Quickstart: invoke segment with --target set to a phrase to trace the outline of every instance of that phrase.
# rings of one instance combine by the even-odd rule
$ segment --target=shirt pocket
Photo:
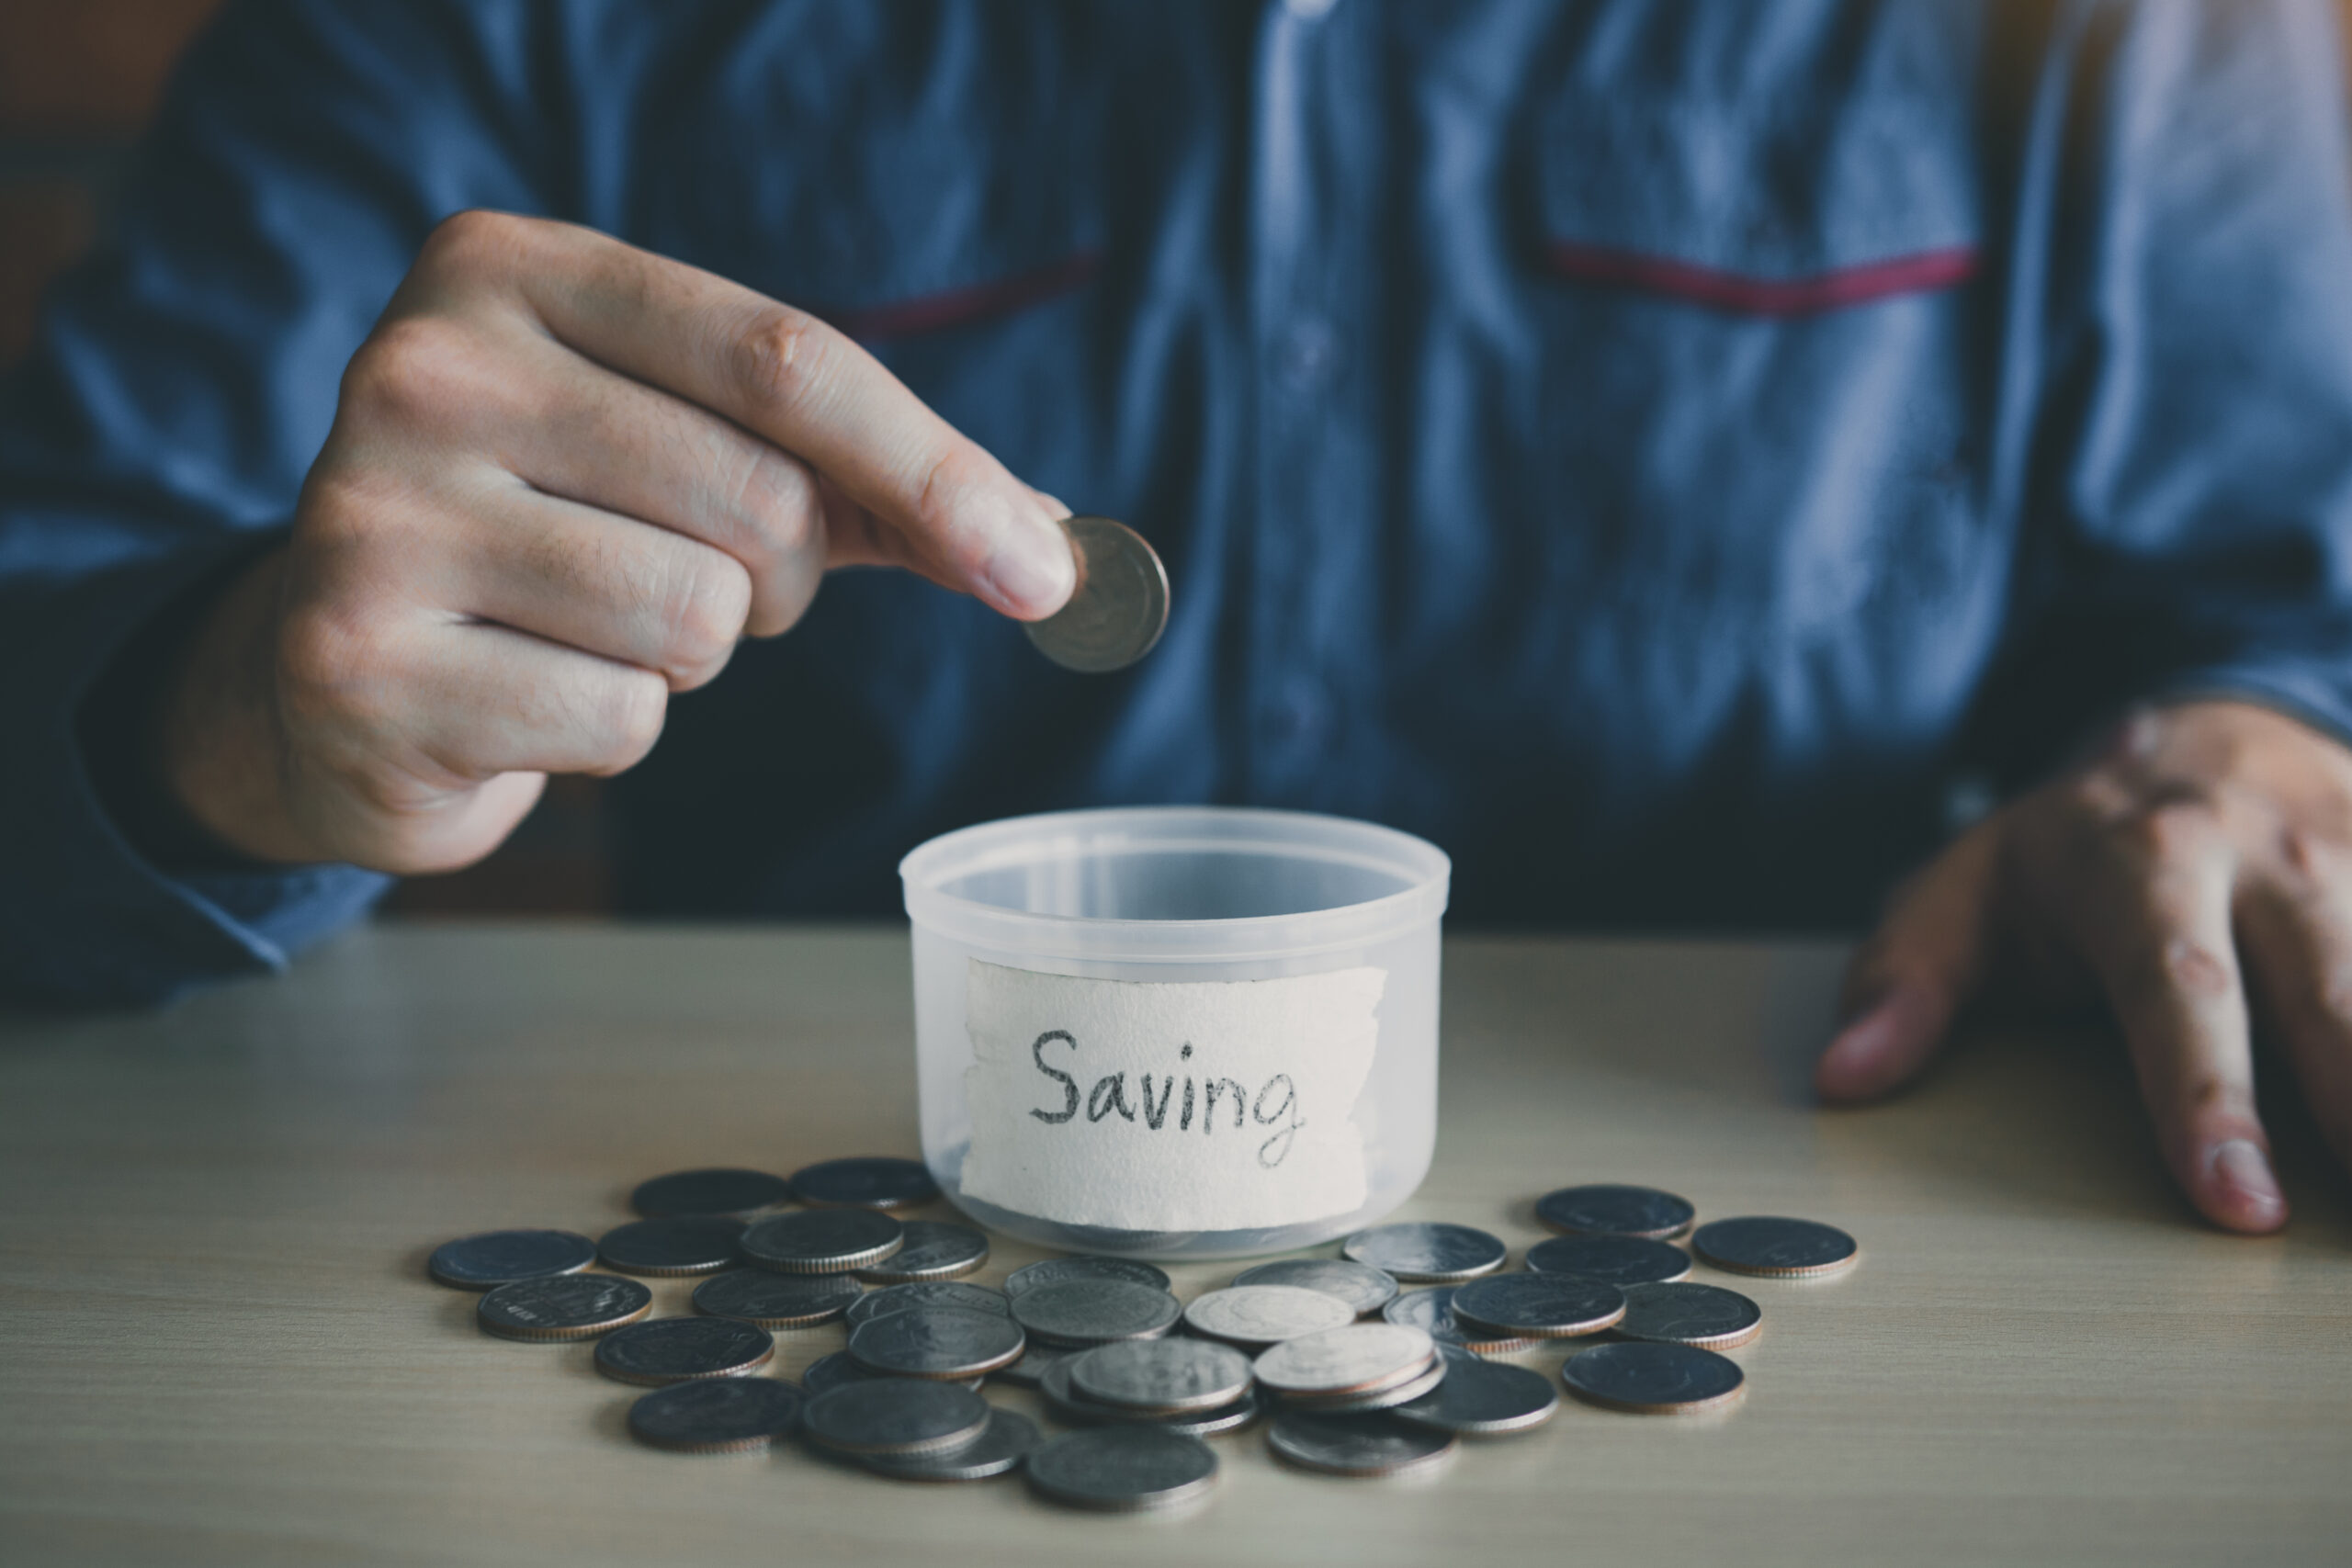
[[[1977,200],[1965,130],[1922,101],[1747,108],[1577,94],[1556,98],[1544,111],[1535,163],[1542,267],[1563,283],[1620,288],[1736,314],[1795,317],[1955,287],[1977,272]]]

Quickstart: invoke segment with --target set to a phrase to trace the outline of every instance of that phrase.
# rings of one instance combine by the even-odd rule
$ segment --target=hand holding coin
[[[1057,665],[1085,673],[1109,673],[1137,662],[1156,645],[1167,623],[1170,595],[1166,570],[1151,546],[1128,526],[1105,517],[1074,516],[1063,520],[1077,564],[1077,587],[1063,609],[1042,620],[1023,624],[1031,641]]]

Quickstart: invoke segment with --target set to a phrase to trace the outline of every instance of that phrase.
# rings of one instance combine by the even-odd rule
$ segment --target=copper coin
[[[435,1280],[456,1288],[481,1291],[514,1281],[577,1272],[596,1260],[596,1245],[584,1235],[560,1230],[507,1230],[476,1234],[443,1244],[432,1253],[427,1269]]]
[[[1713,1351],[1679,1344],[1621,1342],[1596,1346],[1569,1358],[1562,1371],[1567,1390],[1589,1403],[1638,1414],[1679,1414],[1724,1407],[1742,1394],[1745,1377],[1736,1364]]]
[[[1836,1227],[1810,1221],[1775,1216],[1746,1216],[1715,1221],[1700,1227],[1692,1235],[1692,1247],[1704,1261],[1732,1272],[1770,1277],[1818,1277],[1845,1271],[1859,1260],[1859,1246],[1850,1235]]]
[[[1660,1239],[1679,1235],[1690,1228],[1696,1212],[1687,1200],[1657,1189],[1630,1185],[1593,1184],[1554,1190],[1537,1200],[1537,1217],[1553,1229],[1571,1234],[1623,1235]]]
[[[637,1280],[601,1274],[578,1273],[511,1282],[485,1292],[478,1306],[478,1323],[486,1332],[501,1337],[528,1341],[569,1341],[594,1337],[645,1317],[651,1306],[651,1292]]]
[[[1761,1314],[1756,1303],[1736,1292],[1701,1283],[1677,1282],[1626,1287],[1626,1314],[1613,1327],[1617,1335],[1627,1339],[1682,1344],[1720,1350],[1748,1344],[1760,1334]]]
[[[684,1215],[631,1222],[606,1231],[597,1241],[598,1255],[606,1267],[628,1273],[656,1277],[674,1277],[715,1273],[738,1264],[738,1242],[745,1227],[743,1221],[721,1215]]]

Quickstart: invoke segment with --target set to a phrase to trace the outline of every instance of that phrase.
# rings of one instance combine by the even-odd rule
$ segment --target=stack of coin
[[[1447,1366],[1431,1337],[1417,1328],[1383,1322],[1352,1324],[1283,1341],[1259,1356],[1252,1368],[1258,1382],[1289,1406],[1333,1414],[1385,1409],[1419,1397],[1441,1384]]]
[[[1118,1341],[1063,1357],[1044,1370],[1037,1386],[1049,1410],[1064,1420],[1084,1425],[1142,1421],[1199,1438],[1248,1425],[1259,1413],[1250,1359],[1229,1347],[1184,1338]]]

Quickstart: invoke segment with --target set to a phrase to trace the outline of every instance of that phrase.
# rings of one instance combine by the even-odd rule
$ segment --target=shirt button
[[[1283,384],[1296,390],[1309,390],[1328,384],[1337,371],[1340,346],[1337,335],[1326,322],[1309,320],[1294,324],[1283,333],[1276,349],[1276,369]]]

